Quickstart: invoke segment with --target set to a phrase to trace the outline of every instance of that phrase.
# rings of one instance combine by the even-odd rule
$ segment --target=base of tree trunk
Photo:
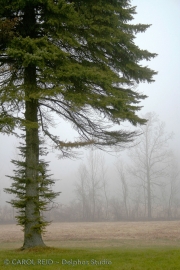
[[[37,247],[46,247],[45,243],[44,243],[41,235],[37,233],[36,235],[34,232],[33,236],[29,237],[25,237],[24,243],[21,249],[23,250],[26,249]]]

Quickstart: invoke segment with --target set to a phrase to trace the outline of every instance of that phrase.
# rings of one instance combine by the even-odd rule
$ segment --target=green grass
[[[136,245],[134,242],[134,245],[123,245],[111,247],[77,247],[69,248],[65,247],[61,248],[39,248],[22,251],[19,249],[9,249],[5,246],[1,246],[0,255],[0,270],[10,270],[17,269],[23,270],[28,269],[32,270],[37,269],[61,270],[62,269],[94,269],[104,270],[102,269],[125,270],[180,270],[180,250],[178,246],[153,246],[148,245],[146,246]]]

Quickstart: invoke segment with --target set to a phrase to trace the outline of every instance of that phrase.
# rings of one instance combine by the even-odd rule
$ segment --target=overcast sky
[[[169,131],[174,130],[176,141],[178,144],[178,148],[180,148],[180,107],[179,105],[180,101],[180,0],[153,0],[149,1],[133,0],[132,4],[138,7],[136,10],[138,14],[135,17],[135,22],[138,23],[152,24],[152,26],[144,33],[137,36],[136,44],[141,48],[149,50],[150,52],[154,52],[159,55],[147,64],[152,68],[158,72],[158,75],[154,77],[156,81],[152,84],[143,84],[139,85],[138,89],[149,96],[146,100],[142,102],[144,107],[142,112],[155,111],[166,124]]]
[[[175,134],[174,141],[174,145],[177,151],[180,151],[180,108],[179,104],[180,100],[180,0],[153,0],[149,1],[145,0],[132,0],[132,5],[137,7],[134,23],[153,24],[144,34],[138,34],[135,43],[142,49],[146,49],[152,53],[156,53],[159,55],[150,62],[143,62],[142,64],[147,65],[154,70],[158,71],[158,75],[153,78],[157,81],[151,84],[140,84],[137,89],[149,97],[141,103],[144,107],[141,112],[144,113],[153,111],[157,113],[162,121],[166,121],[166,127],[169,132],[173,131]],[[56,178],[60,178],[60,188],[62,192],[62,198],[67,198],[72,190],[72,183],[75,177],[75,173],[81,161],[58,160],[55,154],[50,154],[47,159],[51,161],[52,174],[53,172]],[[16,140],[9,137],[0,135],[0,189],[0,202],[2,201],[5,195],[3,193],[3,188],[9,186],[11,180],[7,180],[4,176],[6,174],[11,174],[12,167],[10,161],[12,158],[16,158]],[[71,133],[71,130],[68,126],[67,130],[63,128],[63,137]],[[60,132],[62,129],[60,126]]]

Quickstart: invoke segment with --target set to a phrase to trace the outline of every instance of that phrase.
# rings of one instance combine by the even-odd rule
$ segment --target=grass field
[[[23,240],[23,234],[20,228],[15,225],[0,225],[0,269],[33,269],[47,269],[51,270],[70,269],[98,269],[145,270],[157,270],[161,269],[166,270],[180,270],[180,221],[173,221],[171,222],[127,222],[105,223],[56,223],[49,226],[44,236],[44,240],[48,247],[30,250],[20,251]]]

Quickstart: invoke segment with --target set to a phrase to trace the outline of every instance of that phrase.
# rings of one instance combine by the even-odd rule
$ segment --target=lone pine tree
[[[25,129],[25,137],[24,182],[26,193],[26,199],[24,203],[24,248],[43,245],[40,228],[41,224],[34,198],[38,198],[39,156],[39,134],[49,137],[65,157],[71,155],[71,148],[91,144],[101,147],[115,145],[122,146],[127,142],[131,141],[136,133],[121,130],[120,123],[127,120],[134,125],[145,123],[145,120],[138,117],[136,113],[140,110],[139,102],[147,96],[132,90],[134,85],[143,82],[151,83],[156,72],[140,64],[140,60],[150,60],[157,55],[141,49],[134,43],[135,34],[145,31],[149,26],[141,24],[134,25],[130,23],[135,13],[135,9],[128,0],[76,0],[72,1],[60,0],[0,0],[0,69],[1,73],[0,90],[0,100],[1,104],[0,115],[0,132],[15,132],[17,127]],[[80,135],[79,139],[72,142],[64,142],[50,132],[51,117],[55,114],[70,122]],[[117,126],[117,131],[111,128]],[[29,210],[31,214],[27,216]]]

